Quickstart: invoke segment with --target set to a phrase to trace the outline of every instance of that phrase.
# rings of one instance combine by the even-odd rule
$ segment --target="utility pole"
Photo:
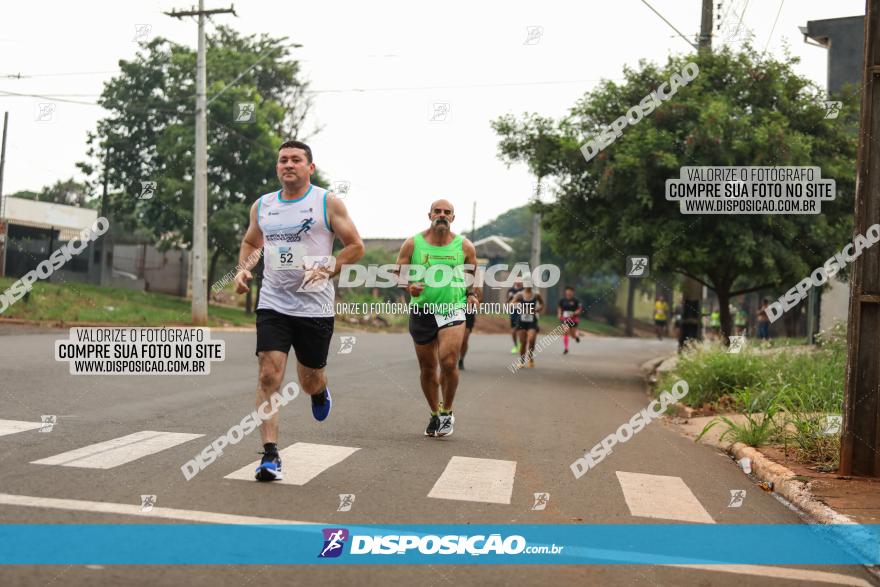
[[[840,474],[880,477],[880,363],[877,358],[880,347],[880,331],[877,319],[880,308],[880,248],[870,246],[855,261],[851,275],[848,327],[848,346],[840,460]],[[880,0],[866,0],[864,61],[855,200],[854,233],[863,235],[868,227],[880,221],[880,151],[871,139],[880,133],[880,107],[877,103],[880,91]]]
[[[206,78],[206,59],[205,18],[210,15],[228,13],[235,15],[234,8],[204,10],[204,0],[199,0],[199,10],[175,11],[165,14],[177,18],[192,16],[198,16],[198,35],[196,79],[195,144],[194,203],[192,248],[193,252],[192,279],[192,321],[194,325],[202,326],[207,324],[208,299],[207,295],[207,157]]]
[[[679,350],[689,340],[702,340],[702,313],[703,285],[695,279],[686,276],[684,280],[681,311],[682,323],[679,335]],[[702,52],[711,52],[712,48],[713,7],[712,0],[702,0],[701,28],[698,49]],[[671,304],[673,310],[676,304]]]
[[[536,212],[532,218],[532,238],[530,254],[530,270],[533,271],[541,264],[541,214]],[[541,192],[541,178],[539,177],[536,186],[536,200]],[[541,293],[541,290],[533,285],[535,293]]]
[[[699,41],[699,49],[702,50],[711,51],[712,47],[713,8],[713,0],[702,0],[701,31]]]
[[[6,153],[6,145],[8,122],[8,111],[4,113],[4,119],[2,137],[2,146],[0,146],[0,278],[5,276],[6,251],[8,243],[8,223],[6,219],[5,202],[5,197],[3,191],[3,182]]]
[[[470,236],[470,240],[474,240],[474,236],[476,228],[476,214],[477,202],[475,201],[473,202],[472,219],[472,224]]]
[[[108,257],[113,247],[111,238],[112,230],[112,224],[111,229],[103,238],[96,240],[96,245],[99,251],[99,285],[103,287],[110,284],[112,275],[112,268],[108,268]],[[103,181],[100,216],[106,218],[109,210],[108,192],[109,178],[109,148],[105,152],[104,160]]]

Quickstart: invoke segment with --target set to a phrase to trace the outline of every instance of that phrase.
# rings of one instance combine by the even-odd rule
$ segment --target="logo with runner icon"
[[[627,277],[647,277],[649,273],[648,264],[650,259],[646,256],[627,256],[626,261],[626,273]]]
[[[355,494],[339,494],[340,504],[337,511],[344,512],[351,511],[355,498]]]
[[[340,336],[340,348],[336,354],[350,354],[352,351],[357,339],[355,336]]]
[[[545,510],[550,498],[549,493],[534,493],[535,502],[531,508],[532,511],[538,511]]]
[[[349,536],[349,531],[344,528],[326,528],[322,530],[324,539],[322,549],[317,558],[332,558],[339,557],[343,551],[345,542]]]
[[[299,242],[302,238],[300,235],[304,233],[308,233],[315,222],[313,218],[309,217],[311,218],[304,219],[296,232],[292,235],[291,241],[295,242]]]

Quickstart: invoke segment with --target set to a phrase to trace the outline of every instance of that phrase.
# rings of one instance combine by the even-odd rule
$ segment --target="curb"
[[[751,459],[751,469],[755,477],[762,481],[773,483],[773,492],[780,495],[816,522],[822,524],[857,524],[851,518],[837,512],[814,497],[805,483],[796,479],[796,474],[788,468],[773,461],[754,448],[738,442],[726,447],[712,443],[737,459],[747,458]]]
[[[836,511],[813,496],[807,483],[798,480],[796,474],[791,470],[767,457],[758,450],[739,442],[728,444],[706,439],[700,442],[722,451],[737,460],[748,458],[751,462],[751,476],[758,480],[771,484],[770,494],[774,493],[784,500],[811,523],[832,528],[837,525],[860,526],[853,519]],[[845,549],[872,560],[877,554],[869,545],[876,544],[877,537],[867,530],[854,530],[862,535],[862,539],[854,542],[849,534],[838,536],[837,544]],[[646,372],[649,391],[657,379],[657,371],[671,357],[651,359],[641,365]],[[880,580],[880,573],[874,565],[862,564],[869,574]],[[690,409],[680,402],[675,405],[684,412]],[[691,438],[680,429],[676,426],[677,431],[683,436]],[[667,423],[671,422],[670,416],[664,416]]]
[[[807,484],[797,479],[797,475],[790,469],[773,461],[754,448],[738,442],[729,445],[712,441],[707,439],[700,442],[719,449],[738,460],[745,458],[750,458],[752,473],[757,480],[772,483],[772,491],[783,497],[813,521],[820,524],[856,524],[856,522],[847,516],[839,513],[813,496]],[[672,356],[652,359],[642,364],[642,368],[647,372],[649,385],[656,381],[657,369]],[[677,406],[686,413],[689,408],[679,402]]]
[[[850,517],[839,513],[813,496],[807,483],[798,480],[796,474],[791,470],[767,457],[757,449],[738,442],[727,445],[723,443],[705,439],[702,443],[720,450],[737,460],[748,457],[751,462],[751,474],[755,479],[772,484],[770,493],[779,496],[785,500],[811,523],[824,526],[847,525],[860,525]],[[868,546],[876,543],[877,537],[867,530],[862,530],[863,539],[854,543],[849,535],[838,538],[837,545],[872,560],[877,553]],[[649,391],[656,381],[658,369],[671,357],[651,359],[641,365],[646,372]],[[880,573],[874,565],[861,564],[875,578],[880,578]],[[686,412],[689,408],[679,402],[677,406]],[[689,437],[676,427],[681,436]],[[667,422],[671,422],[668,416],[664,416]]]

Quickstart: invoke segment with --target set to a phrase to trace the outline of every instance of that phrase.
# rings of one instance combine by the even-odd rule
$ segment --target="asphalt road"
[[[72,376],[66,363],[54,361],[53,342],[67,334],[3,329],[0,343],[0,420],[40,423],[41,415],[57,415],[57,422],[49,434],[35,429],[0,435],[0,518],[7,523],[175,523],[138,510],[142,495],[156,495],[155,511],[202,512],[212,522],[221,514],[343,525],[389,523],[463,523],[646,524],[679,522],[801,524],[797,514],[755,485],[728,457],[684,438],[662,421],[652,423],[579,480],[573,477],[569,464],[649,403],[640,363],[675,350],[672,341],[587,337],[563,357],[559,341],[537,357],[537,369],[510,373],[510,337],[474,335],[455,405],[455,433],[438,440],[422,436],[428,414],[418,383],[417,368],[410,338],[403,334],[359,334],[351,354],[339,354],[339,335],[334,337],[329,366],[334,411],[324,424],[313,421],[307,399],[301,396],[282,409],[280,449],[299,443],[297,456],[285,460],[285,474],[292,479],[312,465],[314,474],[300,484],[264,484],[225,477],[259,459],[260,440],[255,432],[188,482],[179,467],[252,410],[256,373],[253,333],[213,333],[226,341],[227,360],[212,365],[209,376]],[[699,569],[657,566],[447,566],[413,567],[369,566],[113,567],[91,566],[0,567],[0,585],[246,585],[256,583],[359,585],[415,584],[434,585],[554,584],[685,585],[875,584],[862,567],[742,568]],[[170,446],[137,456],[145,442],[134,442],[129,452],[89,446],[145,431],[205,435],[197,438],[175,437]],[[454,468],[453,463],[476,463],[476,481]],[[747,490],[742,507],[729,507],[731,489]],[[534,512],[534,493],[550,493],[547,509]],[[351,511],[338,511],[341,493],[356,495]],[[99,450],[110,468],[94,468],[89,452]],[[645,500],[638,487],[660,493],[666,495]],[[71,500],[63,507],[44,498]],[[495,475],[484,488],[478,477]],[[33,463],[59,455],[53,464]]]

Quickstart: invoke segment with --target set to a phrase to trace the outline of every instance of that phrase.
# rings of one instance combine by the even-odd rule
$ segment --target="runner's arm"
[[[462,246],[464,254],[464,261],[466,266],[470,266],[472,269],[465,269],[466,273],[471,275],[471,286],[467,288],[467,297],[475,297],[477,302],[479,302],[481,298],[479,289],[474,282],[477,263],[476,252],[475,247],[469,239],[463,239]]]
[[[544,308],[544,303],[541,294],[536,294],[536,314],[541,314]]]
[[[253,278],[250,270],[256,265],[263,247],[264,240],[263,235],[258,223],[257,213],[259,204],[259,199],[253,203],[250,212],[250,217],[249,224],[240,246],[239,260],[236,275],[234,279],[237,293],[246,293],[250,287],[246,282]]]
[[[561,321],[563,317],[563,313],[562,306],[563,301],[560,298],[557,308],[557,316],[560,321]]]
[[[336,265],[334,271],[328,276],[331,278],[339,274],[344,266],[354,263],[364,256],[364,246],[354,223],[350,217],[344,203],[335,196],[328,194],[327,199],[327,211],[330,225],[343,244],[343,248],[336,257]]]
[[[400,274],[403,267],[407,267],[410,263],[414,249],[414,239],[411,237],[405,240],[398,254],[393,273],[398,276],[398,286],[406,291],[411,295],[418,295],[418,293],[414,293],[410,288],[411,284],[409,284],[406,275],[402,276]]]

